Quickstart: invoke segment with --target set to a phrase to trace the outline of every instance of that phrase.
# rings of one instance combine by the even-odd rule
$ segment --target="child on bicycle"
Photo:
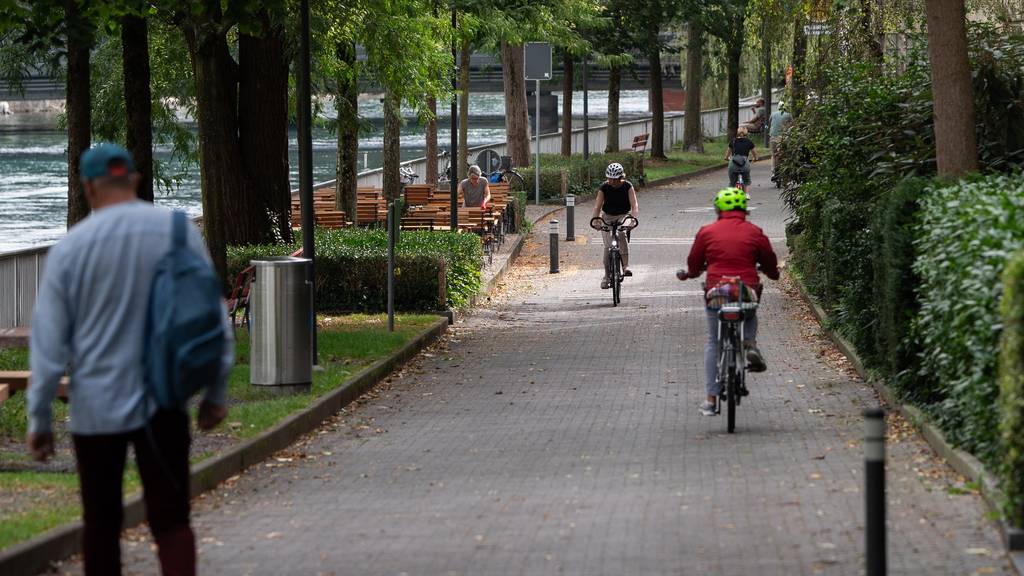
[[[763,288],[758,273],[758,267],[769,278],[775,280],[779,278],[778,262],[770,242],[761,229],[747,220],[747,199],[742,190],[732,187],[719,190],[713,203],[718,217],[717,221],[700,229],[687,259],[688,271],[680,270],[676,276],[681,280],[699,277],[702,271],[707,270],[706,285],[709,294],[714,294],[724,278],[737,277],[759,299]],[[717,414],[717,400],[722,391],[717,372],[718,340],[718,304],[710,300],[706,308],[709,336],[705,350],[706,398],[700,408],[702,415],[709,416]],[[748,371],[763,372],[767,367],[756,342],[758,324],[755,310],[749,310],[744,321],[744,343]]]
[[[599,216],[607,222],[621,223],[627,216],[637,216],[639,212],[635,189],[631,183],[625,179],[624,168],[620,163],[610,163],[605,171],[606,181],[599,187],[593,210],[593,219]],[[603,260],[605,272],[601,285],[601,289],[608,289],[611,285],[611,264],[608,249],[611,244],[611,235],[610,231],[604,231],[603,236],[604,249]],[[618,240],[622,258],[623,276],[633,276],[628,266],[629,261],[628,238],[621,230],[618,234]]]

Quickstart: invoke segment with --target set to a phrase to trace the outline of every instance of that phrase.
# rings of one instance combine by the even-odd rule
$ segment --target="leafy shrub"
[[[586,162],[579,156],[541,155],[541,197],[545,200],[559,199],[561,194],[561,170],[568,170],[569,192],[579,196],[593,195],[604,180],[604,173],[608,164],[615,162],[622,164],[629,179],[637,180],[642,166],[639,157],[629,152],[610,154],[591,154]],[[528,199],[534,198],[535,182],[534,169],[532,165],[518,169],[525,181]]]
[[[920,345],[921,377],[935,379],[941,397],[929,408],[951,439],[990,463],[996,462],[998,450],[998,416],[993,404],[998,394],[996,382],[997,351],[1002,323],[998,312],[1003,287],[1001,279],[1008,256],[1024,248],[1024,180],[1005,176],[992,176],[984,178],[977,177],[931,191],[922,201],[921,220],[914,246],[918,256],[913,268],[922,280],[918,291],[921,308],[913,327]]]
[[[1007,265],[1004,275],[1004,291],[1001,309],[1003,328],[999,366],[1000,406],[1001,420],[1000,425],[1003,454],[1002,476],[1004,491],[1007,497],[1009,519],[1017,527],[1024,527],[1024,253],[1018,253]]]
[[[931,180],[918,178],[904,181],[881,199],[873,217],[871,227],[873,239],[873,282],[876,319],[874,332],[875,342],[875,364],[900,392],[913,400],[927,403],[933,400],[922,383],[914,379],[916,362],[916,346],[911,336],[911,326],[920,306],[914,290],[921,281],[913,269],[915,254],[913,242],[920,200],[927,191]]]
[[[404,311],[431,310],[447,307],[463,307],[479,291],[482,254],[480,239],[476,235],[440,232],[413,232],[403,231],[396,252],[396,265],[399,272],[396,279],[396,308]],[[319,309],[326,311],[365,311],[378,312],[386,309],[387,235],[383,229],[360,229],[330,230],[318,229],[316,233],[317,265],[317,299]],[[250,264],[251,259],[288,254],[302,246],[300,241],[292,245],[259,245],[229,248],[228,266],[231,277]],[[443,259],[445,267],[445,286],[446,302],[439,302],[439,268]]]

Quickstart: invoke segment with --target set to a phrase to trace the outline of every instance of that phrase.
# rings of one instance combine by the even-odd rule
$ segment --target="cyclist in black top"
[[[758,160],[754,142],[747,138],[748,130],[742,126],[737,129],[736,138],[730,144],[725,160],[729,163],[728,170],[731,187],[735,187],[742,174],[745,192],[748,188],[750,183],[750,162]]]
[[[599,187],[592,217],[601,216],[605,221],[621,223],[628,215],[637,216],[639,211],[635,189],[631,183],[625,179],[624,168],[620,163],[611,163],[606,170],[606,181]],[[608,249],[611,243],[611,233],[607,231],[602,234],[605,248],[603,255],[605,274],[601,284],[601,289],[608,289],[611,285],[611,265]],[[633,274],[628,267],[629,260],[628,241],[625,233],[620,232],[618,239],[622,258],[623,276],[629,277]]]

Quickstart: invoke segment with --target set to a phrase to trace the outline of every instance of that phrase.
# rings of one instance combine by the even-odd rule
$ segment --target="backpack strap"
[[[180,211],[174,211],[172,214],[172,235],[173,239],[172,247],[176,250],[183,248],[186,244],[186,230],[187,222],[185,213]]]

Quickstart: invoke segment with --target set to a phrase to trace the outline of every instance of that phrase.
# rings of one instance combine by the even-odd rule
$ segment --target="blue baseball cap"
[[[84,180],[92,180],[98,178],[114,176],[124,176],[136,172],[132,156],[128,151],[119,145],[108,143],[102,143],[91,148],[82,154],[79,165],[80,177]]]

